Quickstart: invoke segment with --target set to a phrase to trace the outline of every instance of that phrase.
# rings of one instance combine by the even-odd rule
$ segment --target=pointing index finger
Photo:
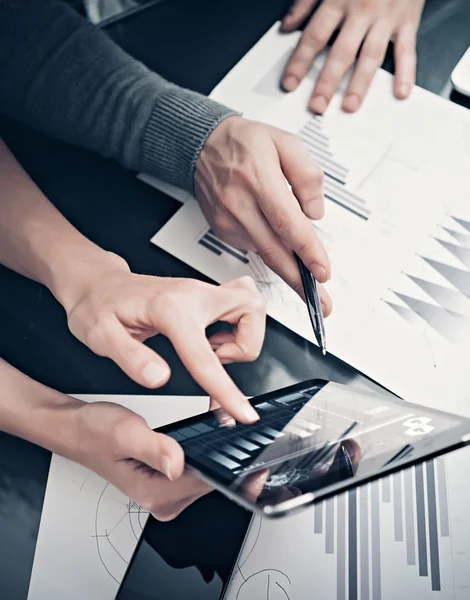
[[[189,321],[184,323],[180,321],[177,325],[172,327],[168,333],[170,340],[183,363],[199,385],[223,408],[238,421],[245,423],[255,422],[259,417],[251,404],[234,383],[211,348],[210,343],[206,338],[204,329]]]

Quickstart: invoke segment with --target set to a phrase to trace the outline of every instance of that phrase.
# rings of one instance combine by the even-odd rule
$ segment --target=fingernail
[[[147,364],[142,373],[142,375],[146,382],[150,386],[155,386],[161,383],[167,376],[168,372],[166,367],[158,363],[153,362]]]
[[[325,97],[320,95],[315,95],[312,99],[310,103],[310,110],[315,113],[323,114],[325,111],[327,107],[327,101]]]
[[[173,477],[171,461],[169,457],[167,456],[163,456],[162,459],[162,466],[164,474],[165,474],[170,481],[173,481]]]
[[[343,105],[344,109],[351,112],[355,112],[359,107],[360,103],[360,99],[358,95],[353,93],[352,93],[345,96]]]
[[[224,365],[232,364],[233,362],[232,360],[228,359],[220,359],[221,364]]]
[[[220,422],[223,426],[228,427],[234,427],[236,426],[236,422],[234,418],[229,415],[225,415],[221,417]]]
[[[259,418],[260,418],[258,414],[252,406],[248,404],[243,409],[243,415],[247,421],[251,422],[252,423],[259,420]]]
[[[255,486],[255,493],[258,495],[262,492],[264,488],[268,478],[269,474],[265,472],[264,472],[258,476],[255,481],[254,488]]]
[[[285,91],[289,92],[295,90],[298,85],[298,78],[293,75],[287,75],[283,80],[283,87]]]
[[[398,86],[398,95],[401,97],[405,97],[409,94],[410,88],[409,84],[405,83],[403,83]]]
[[[326,269],[322,266],[317,264],[312,267],[312,273],[318,282],[322,283],[326,282],[327,278],[327,276]]]
[[[223,344],[211,343],[211,347],[214,352],[219,349],[222,345]]]

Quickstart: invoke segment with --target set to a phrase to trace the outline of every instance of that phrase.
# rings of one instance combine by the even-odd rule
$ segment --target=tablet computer
[[[351,488],[470,444],[470,419],[364,391],[358,391],[348,386],[320,380],[311,380],[250,399],[260,416],[259,421],[251,425],[238,424],[230,428],[223,424],[220,409],[157,429],[161,433],[172,436],[183,447],[187,468],[214,488],[245,508],[268,517],[277,517],[289,514]]]

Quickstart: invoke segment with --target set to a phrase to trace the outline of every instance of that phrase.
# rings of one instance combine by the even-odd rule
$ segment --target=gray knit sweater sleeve
[[[114,158],[130,169],[146,172],[192,192],[195,162],[207,138],[220,121],[233,113],[229,109],[194,92],[173,85],[132,58],[111,41],[104,33],[86,21],[60,0],[2,0],[0,4],[0,112],[47,134]]]

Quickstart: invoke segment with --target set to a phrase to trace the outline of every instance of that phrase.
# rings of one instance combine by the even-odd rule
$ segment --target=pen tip
[[[325,356],[326,356],[326,354],[327,352],[325,347],[323,347],[322,350],[322,355]]]

